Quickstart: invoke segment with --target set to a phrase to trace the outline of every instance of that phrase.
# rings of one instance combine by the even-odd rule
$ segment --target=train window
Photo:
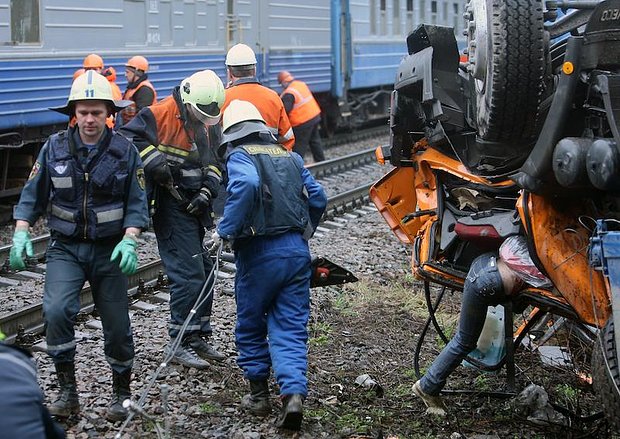
[[[426,18],[426,5],[425,0],[420,0],[419,9],[419,23],[424,23]]]
[[[438,11],[437,5],[437,1],[431,1],[431,24],[437,24],[437,9]]]
[[[447,3],[443,3],[442,12],[441,23],[445,23],[445,25],[448,25],[448,3],[446,2]]]
[[[380,0],[380,27],[381,35],[386,35],[387,33],[387,26],[386,5],[386,0]]]
[[[11,0],[10,4],[11,20],[11,42],[16,45],[21,44],[34,44],[40,42],[40,29],[39,6],[39,0]]]
[[[400,34],[400,1],[398,0],[394,0],[393,5],[393,34],[398,35]]]
[[[453,25],[455,32],[455,33],[460,34],[459,29],[460,31],[461,18],[461,14],[459,13],[460,5],[457,3],[453,3]]]

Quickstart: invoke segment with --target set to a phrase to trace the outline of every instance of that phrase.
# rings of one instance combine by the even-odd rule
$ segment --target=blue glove
[[[109,260],[114,261],[121,255],[119,266],[122,272],[126,275],[130,275],[135,273],[137,269],[137,251],[136,253],[137,242],[133,239],[126,236],[116,245]]]
[[[22,270],[26,268],[25,261],[23,255],[25,250],[27,257],[34,257],[34,252],[32,242],[30,237],[29,230],[15,230],[13,237],[13,244],[10,253],[10,267],[15,270]]]

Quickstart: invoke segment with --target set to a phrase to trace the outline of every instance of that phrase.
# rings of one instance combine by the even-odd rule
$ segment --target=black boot
[[[246,395],[242,398],[241,407],[246,410],[257,416],[263,417],[269,415],[271,411],[270,394],[267,380],[263,380],[259,381],[250,381],[250,387],[251,393]]]
[[[51,415],[59,417],[69,417],[70,415],[79,413],[80,409],[76,385],[75,372],[75,367],[74,362],[66,362],[55,364],[55,367],[58,379],[60,391],[58,399],[47,407]]]
[[[276,423],[277,427],[296,431],[300,430],[303,417],[303,399],[302,395],[296,394],[290,395],[282,395],[282,401],[283,405],[281,413]]]
[[[131,397],[130,390],[131,374],[131,370],[121,373],[123,374],[113,371],[113,397],[111,405],[108,407],[106,416],[109,421],[123,421],[128,415],[128,411],[123,406],[123,402]]]

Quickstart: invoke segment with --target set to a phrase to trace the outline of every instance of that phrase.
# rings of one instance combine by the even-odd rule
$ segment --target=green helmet
[[[225,94],[224,87],[222,82],[215,72],[211,70],[204,70],[195,73],[181,82],[180,89],[180,96],[183,103],[189,105],[193,115],[199,120],[207,125],[214,125],[219,122],[221,114],[221,108],[224,102]]]
[[[92,70],[90,70],[78,76],[73,82],[66,105],[64,106],[51,109],[69,115],[73,115],[75,102],[82,101],[91,101],[93,100],[106,102],[113,111],[118,111],[131,104],[131,101],[114,101],[112,91],[109,81],[102,75]]]

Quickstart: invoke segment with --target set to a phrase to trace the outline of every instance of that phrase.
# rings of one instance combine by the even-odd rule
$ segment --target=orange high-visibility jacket
[[[254,78],[241,78],[233,83],[230,87],[226,89],[225,101],[221,110],[223,112],[232,100],[238,99],[247,101],[251,103],[258,109],[265,121],[267,126],[273,129],[275,135],[277,131],[278,140],[287,150],[292,151],[295,140],[291,125],[281,100],[276,92],[262,85]]]
[[[307,85],[303,81],[293,80],[282,93],[281,95],[290,94],[294,96],[294,105],[288,115],[291,125],[294,127],[298,126],[320,115],[321,110],[318,104]]]

